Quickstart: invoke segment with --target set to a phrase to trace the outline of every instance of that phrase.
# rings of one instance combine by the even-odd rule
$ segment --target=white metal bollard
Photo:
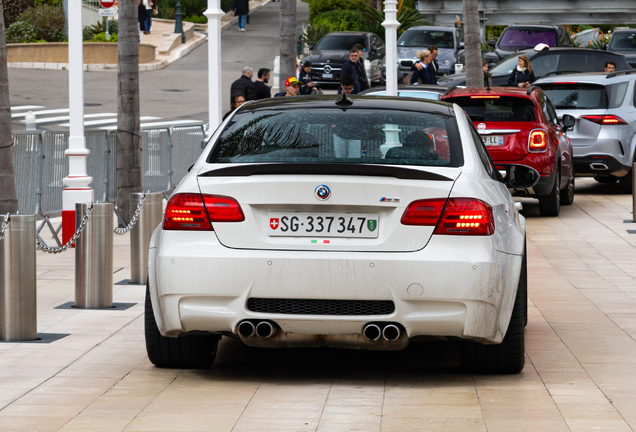
[[[274,73],[272,89],[272,95],[276,94],[276,93],[280,92],[280,56],[276,56],[274,62]]]
[[[131,235],[131,283],[136,284],[146,284],[148,276],[148,255],[150,240],[154,231],[162,221],[163,217],[163,193],[147,193],[137,222],[130,231]],[[142,198],[143,193],[132,193],[130,199],[130,208],[137,208]]]
[[[37,339],[37,313],[36,290],[37,286],[36,271],[36,236],[35,215],[10,215],[10,224],[6,230],[4,239],[0,241],[0,340],[7,341],[25,341]],[[0,217],[0,222],[5,220]]]
[[[25,117],[26,129],[28,131],[33,131],[37,129],[36,122],[36,117],[31,110],[30,112],[29,110]]]
[[[94,203],[92,211],[83,230],[76,241],[75,254],[75,308],[96,309],[113,307],[113,258],[114,236],[114,203]],[[76,206],[76,226],[79,227],[88,209],[89,204],[79,202]]]

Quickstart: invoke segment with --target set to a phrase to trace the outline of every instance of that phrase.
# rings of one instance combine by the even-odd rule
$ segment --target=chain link
[[[0,240],[1,242],[4,238],[5,236],[5,230],[9,227],[10,223],[10,215],[8,212],[5,217],[5,219],[0,226]]]
[[[115,228],[114,230],[115,234],[120,235],[126,234],[137,222],[141,212],[146,197],[145,192],[143,192],[139,203],[133,216],[128,225],[124,228]]]
[[[50,247],[42,243],[36,238],[36,247],[47,253],[56,254],[61,253],[65,251],[76,241],[80,234],[84,229],[87,223],[89,217],[93,210],[93,203],[89,203],[87,210],[79,226],[74,234],[71,238],[66,244],[61,247]]]

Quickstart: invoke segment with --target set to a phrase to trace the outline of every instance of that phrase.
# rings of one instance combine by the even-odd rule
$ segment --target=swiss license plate
[[[360,238],[377,238],[379,233],[378,214],[346,213],[289,212],[271,212],[269,216],[267,231],[269,236],[304,237],[337,237]]]
[[[493,135],[487,135],[482,137],[486,146],[502,146],[503,144],[503,136]]]
[[[323,73],[322,76],[322,78],[326,78],[331,79],[333,78],[333,74],[329,74]]]

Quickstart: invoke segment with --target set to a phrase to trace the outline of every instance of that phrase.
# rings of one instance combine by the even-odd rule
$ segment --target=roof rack
[[[531,85],[527,90],[527,95],[531,95],[532,91],[537,90],[542,90],[541,87],[535,85]]]
[[[564,71],[553,71],[545,74],[540,78],[544,78],[549,76],[558,75],[568,74],[585,73],[580,71],[574,71],[566,70]]]
[[[626,70],[622,71],[617,71],[610,73],[605,77],[607,78],[611,78],[622,75],[626,75],[636,73],[636,70]]]

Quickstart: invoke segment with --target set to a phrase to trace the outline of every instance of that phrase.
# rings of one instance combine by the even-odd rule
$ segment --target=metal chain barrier
[[[0,226],[0,241],[2,241],[3,240],[5,236],[5,232],[8,227],[9,227],[10,223],[10,215],[11,214],[7,213],[5,219]]]
[[[124,228],[115,228],[114,230],[115,234],[120,235],[126,234],[137,222],[141,212],[146,196],[144,191],[139,203],[133,216],[128,225]]]
[[[74,234],[71,238],[66,244],[61,247],[49,247],[42,243],[36,238],[36,247],[45,252],[54,254],[61,253],[65,251],[76,241],[80,234],[84,229],[89,217],[93,210],[93,203],[89,203],[86,214],[84,216],[79,226]]]

